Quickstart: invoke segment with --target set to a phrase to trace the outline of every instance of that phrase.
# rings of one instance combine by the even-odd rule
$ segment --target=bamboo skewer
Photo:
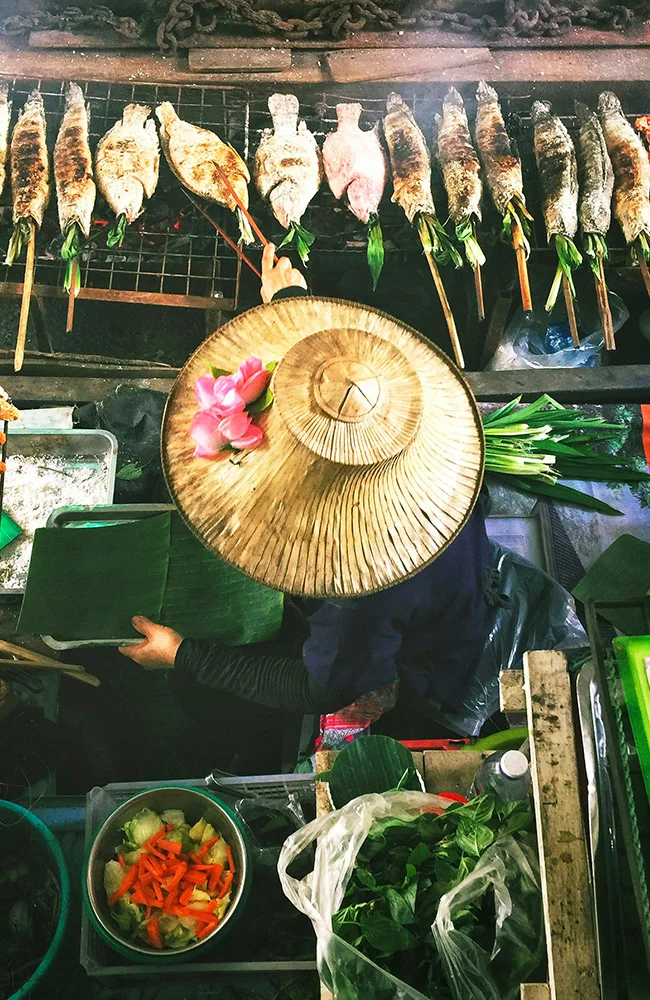
[[[246,217],[251,227],[265,247],[269,242],[264,235],[252,216],[239,197],[229,180],[226,173],[220,165],[215,163],[216,168],[220,178],[233,198],[238,207]],[[273,255],[276,264],[278,260],[277,255]]]
[[[78,268],[78,260],[76,255],[72,260],[71,277],[71,284],[68,296],[68,300],[66,324],[66,333],[71,333],[73,328],[75,303],[77,294],[76,289],[76,283]]]
[[[8,429],[9,421],[3,421],[3,429],[4,439],[0,451],[0,520],[2,516],[5,476],[5,471],[8,442]]]
[[[228,244],[256,275],[261,280],[262,277],[260,272],[252,263],[237,244],[228,235],[210,215],[207,211],[195,198],[191,196],[187,190],[183,189],[187,197],[199,212],[208,220],[223,239]]]
[[[463,369],[465,365],[463,353],[453,315],[439,270],[435,261],[431,253],[425,250],[425,256],[431,272],[446,322],[453,349],[455,360],[459,368]]]
[[[608,352],[616,349],[612,318],[609,304],[603,258],[599,254],[598,259],[598,268],[599,272],[598,276],[594,273],[594,280],[605,345],[605,348]]]
[[[19,372],[23,364],[31,297],[34,281],[35,253],[36,229],[34,221],[30,217],[28,221],[29,231],[29,237],[27,245],[25,269],[18,331],[14,359],[14,370]]]
[[[0,640],[0,652],[16,657],[13,661],[0,656],[0,670],[14,668],[26,669],[30,668],[39,669],[57,669],[75,679],[95,687],[100,686],[101,682],[96,676],[87,672],[81,665],[67,664],[23,647]]]
[[[580,341],[574,303],[570,285],[567,277],[563,273],[562,281],[562,285],[565,303],[573,347],[580,348]]]
[[[643,250],[644,249],[640,247],[635,249],[636,256],[640,267],[645,287],[649,297],[650,297],[650,274]]]
[[[474,269],[474,280],[479,322],[485,320],[485,309],[481,267],[478,263]],[[472,228],[474,239],[476,239],[476,226],[473,224]]]
[[[523,312],[532,312],[533,307],[528,270],[527,266],[526,251],[524,247],[519,247],[513,246],[516,257],[519,284],[520,289]]]

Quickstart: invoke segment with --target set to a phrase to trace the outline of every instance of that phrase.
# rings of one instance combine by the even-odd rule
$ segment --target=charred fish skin
[[[275,217],[282,227],[287,229],[293,224],[299,224],[306,209],[320,187],[323,176],[322,157],[315,138],[303,121],[299,121],[299,100],[294,94],[273,94],[267,101],[273,124],[273,130],[265,130],[255,156],[254,175],[256,186],[262,198],[268,201]]]
[[[506,128],[497,92],[482,80],[477,89],[476,140],[480,157],[485,173],[486,181],[496,208],[501,215],[505,215],[508,205],[513,201],[518,202],[525,207],[522,169],[516,143],[509,135]]]
[[[144,202],[152,197],[158,183],[159,171],[160,147],[154,121],[150,118],[151,108],[145,105],[131,104],[125,107],[122,116],[103,137],[98,144],[95,161],[95,178],[99,190],[117,217],[124,215],[129,224],[144,212]]]
[[[49,159],[46,141],[46,120],[41,94],[35,89],[25,103],[13,132],[11,144],[11,169],[14,223],[31,218],[40,229],[50,196],[50,176]]]
[[[623,114],[619,99],[612,92],[604,92],[599,96],[598,113],[614,173],[614,214],[622,230],[626,243],[631,244],[644,232],[650,232],[650,162],[641,140]]]
[[[85,238],[89,236],[91,218],[96,196],[92,159],[89,143],[90,108],[86,103],[81,88],[74,82],[67,85],[64,116],[56,140],[54,152],[54,172],[57,195],[60,229],[64,236],[70,225],[77,223]]]
[[[469,129],[467,116],[461,94],[454,88],[450,88],[443,101],[443,112],[438,124],[437,137],[437,150],[448,198],[450,215],[457,226],[471,218],[481,219],[482,184],[480,174],[480,163],[473,145]]]
[[[597,115],[584,105],[576,101],[575,110],[579,122],[576,140],[580,194],[579,203],[579,223],[584,234],[598,234],[604,237],[608,233],[611,222],[611,206],[614,183],[614,174],[601,125]]]
[[[431,187],[431,170],[429,153],[425,139],[411,111],[398,93],[391,93],[387,100],[387,113],[383,122],[383,129],[390,156],[394,190],[391,200],[402,208],[411,224],[418,214],[435,216],[435,209]]]
[[[213,132],[182,120],[169,102],[164,102],[155,109],[161,126],[161,139],[164,153],[171,169],[185,187],[200,197],[228,208],[235,213],[238,207],[237,202],[223,178],[221,170],[244,207],[248,208],[248,184],[250,177],[247,166],[236,150]]]
[[[540,187],[548,241],[557,235],[572,239],[576,236],[578,224],[578,186],[576,154],[570,135],[561,120],[551,112],[550,105],[545,102],[535,102],[532,107],[532,119],[534,127],[534,146],[540,181]]]
[[[7,167],[7,160],[9,148],[9,130],[12,104],[8,99],[9,88],[7,83],[0,85],[0,195],[2,194],[6,183]]]

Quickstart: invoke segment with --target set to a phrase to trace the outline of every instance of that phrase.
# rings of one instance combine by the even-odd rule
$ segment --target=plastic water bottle
[[[469,797],[475,797],[486,792],[492,792],[504,801],[513,801],[524,799],[527,795],[531,785],[529,762],[525,754],[518,750],[503,750],[492,754],[484,761],[476,775]]]

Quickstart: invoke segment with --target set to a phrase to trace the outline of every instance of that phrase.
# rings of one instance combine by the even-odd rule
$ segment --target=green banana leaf
[[[161,515],[102,527],[69,529],[47,528],[37,530],[18,630],[24,634],[49,634],[60,640],[125,639],[138,636],[130,621],[136,613],[173,627],[182,634],[200,638],[214,638],[235,646],[270,639],[282,624],[283,595],[257,584],[213,555],[192,534],[176,512],[166,512]]]

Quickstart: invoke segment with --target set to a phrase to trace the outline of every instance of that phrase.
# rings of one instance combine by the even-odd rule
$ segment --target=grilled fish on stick
[[[42,97],[36,89],[26,101],[12,135],[10,154],[12,186],[14,230],[8,247],[6,263],[11,264],[21,252],[30,235],[31,225],[40,228],[50,195],[50,177],[48,152],[46,142],[46,122]]]
[[[480,82],[477,89],[476,140],[487,183],[495,206],[503,220],[502,238],[511,243],[516,253],[523,307],[525,311],[531,311],[532,307],[526,261],[530,252],[530,245],[527,238],[530,231],[529,222],[533,220],[527,210],[523,188],[523,179],[520,159],[516,144],[507,133],[497,92],[484,82]]]
[[[294,94],[273,94],[267,101],[273,124],[273,130],[265,130],[255,156],[254,167],[255,182],[261,197],[268,201],[275,217],[280,224],[289,231],[280,246],[284,246],[295,239],[299,254],[304,263],[309,259],[309,249],[314,241],[314,235],[300,225],[303,214],[320,187],[323,175],[322,157],[314,136],[308,129],[304,121],[299,121],[299,100]]]
[[[604,92],[599,97],[598,112],[614,173],[614,196],[613,203],[614,213],[628,245],[638,244],[635,253],[650,261],[650,162],[641,140],[623,114],[619,100],[614,93]]]
[[[88,134],[89,129],[90,109],[85,102],[82,90],[77,84],[70,82],[67,87],[64,116],[56,140],[54,152],[54,172],[58,203],[59,224],[64,240],[61,256],[68,262],[64,284],[64,291],[70,291],[73,268],[76,276],[75,285],[79,280],[79,271],[73,265],[74,259],[80,251],[82,238],[88,239],[96,193]]]
[[[250,176],[245,162],[231,145],[225,142],[213,132],[180,119],[170,102],[164,102],[156,108],[156,114],[161,124],[161,140],[166,159],[172,171],[187,189],[202,198],[230,209],[237,216],[240,232],[240,242],[248,244],[255,242],[248,220],[236,199],[247,209],[249,200],[248,187]]]
[[[467,117],[461,95],[455,88],[450,88],[444,98],[442,116],[437,123],[437,150],[449,203],[449,213],[455,225],[457,238],[463,242],[467,259],[472,267],[482,266],[485,262],[485,257],[475,237],[475,223],[481,219],[482,182],[480,176],[480,164],[470,136]]]
[[[338,200],[345,196],[350,209],[361,222],[368,224],[368,241],[367,250],[369,266],[375,288],[382,268],[384,257],[383,239],[377,213],[386,182],[387,165],[384,150],[379,139],[377,128],[365,131],[360,129],[359,120],[362,110],[362,104],[339,104],[336,108],[338,123],[337,130],[329,134],[325,140],[322,153],[325,173],[332,192]]]
[[[546,311],[551,312],[555,304],[563,277],[567,279],[573,298],[576,295],[571,271],[582,263],[582,258],[573,241],[578,229],[578,186],[576,154],[572,141],[566,128],[559,118],[551,113],[550,103],[537,101],[532,105],[532,119],[534,127],[534,147],[539,174],[543,208],[548,243],[554,242],[558,257],[557,270],[546,305]]]
[[[152,197],[158,183],[160,150],[155,124],[149,117],[151,109],[144,105],[130,104],[124,108],[122,116],[103,137],[98,144],[95,161],[95,173],[98,189],[116,216],[116,223],[107,236],[107,245],[113,246],[122,244],[127,226],[143,213],[145,200]]]
[[[0,195],[2,194],[6,181],[9,129],[11,114],[11,103],[8,99],[8,85],[3,83],[0,87]]]
[[[416,226],[425,249],[429,251],[439,263],[453,262],[457,267],[462,265],[462,259],[437,217],[431,189],[431,173],[430,158],[425,139],[410,109],[398,94],[392,92],[387,99],[387,114],[384,119],[384,133],[389,150],[393,179],[394,192],[391,200],[401,206],[409,221]]]

